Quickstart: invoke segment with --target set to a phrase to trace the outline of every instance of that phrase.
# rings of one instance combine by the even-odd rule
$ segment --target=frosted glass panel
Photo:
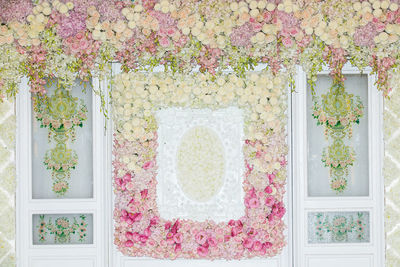
[[[332,144],[332,139],[327,139],[324,134],[324,126],[317,124],[317,119],[313,118],[313,102],[310,87],[307,91],[307,124],[308,146],[308,195],[314,197],[331,196],[368,196],[369,192],[369,172],[368,139],[368,75],[356,74],[358,75],[346,75],[345,86],[346,92],[353,94],[360,97],[363,105],[363,115],[360,119],[359,124],[352,123],[352,131],[353,133],[351,138],[343,138],[344,144],[353,148],[355,153],[355,160],[353,166],[348,167],[347,185],[343,192],[337,192],[331,188],[330,167],[325,167],[322,161],[323,149]],[[328,75],[318,75],[315,90],[318,96],[327,93],[332,84],[332,78]]]
[[[308,243],[368,243],[370,240],[370,235],[369,212],[308,212]]]
[[[32,217],[32,223],[33,245],[60,245],[83,244],[93,244],[93,214],[34,214]]]
[[[72,97],[78,97],[74,101],[65,96],[66,91],[56,91],[57,87],[55,83],[47,88],[49,97],[56,95],[62,100],[55,99],[48,106],[53,107],[51,112],[45,111],[43,116],[48,118],[46,122],[44,118],[41,122],[36,119],[33,111],[32,114],[32,193],[34,199],[71,198],[93,198],[93,192],[92,127],[92,91],[90,83],[82,83],[77,81],[70,93]],[[48,117],[53,118],[56,116],[54,110],[63,111],[70,108],[75,105],[77,106],[65,113],[69,114],[76,111],[76,115],[69,117],[73,118],[66,122],[67,128],[74,124],[75,136],[71,131],[65,137],[63,130],[50,131],[49,126],[40,128],[43,123],[49,124]],[[53,163],[64,162],[66,157],[70,165],[64,166],[67,171],[59,170],[63,167]],[[82,127],[78,126],[82,117],[87,117],[82,121]],[[75,141],[71,141],[74,137]]]

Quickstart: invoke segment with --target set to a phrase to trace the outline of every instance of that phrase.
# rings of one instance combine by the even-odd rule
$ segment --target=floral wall
[[[6,101],[0,104],[0,183],[0,262],[0,266],[13,266],[15,259],[15,152],[15,121],[14,106],[12,102]]]
[[[58,78],[60,86],[70,90],[77,78],[87,81],[94,77],[102,78],[110,72],[109,61],[121,62],[123,71],[151,70],[154,66],[163,65],[169,73],[187,73],[199,65],[200,71],[218,77],[223,69],[232,69],[239,78],[260,62],[266,63],[274,75],[285,68],[291,82],[297,65],[301,65],[308,74],[310,84],[313,89],[317,72],[324,66],[329,66],[336,88],[344,88],[343,64],[349,62],[361,69],[369,66],[378,78],[377,88],[392,98],[387,103],[385,113],[386,162],[385,169],[387,201],[388,262],[393,265],[399,256],[396,252],[397,210],[395,201],[398,167],[398,115],[400,50],[400,12],[398,0],[348,0],[296,0],[248,0],[244,1],[224,0],[170,0],[103,1],[99,0],[44,1],[40,0],[0,0],[0,100],[4,101],[3,106],[11,108],[6,99],[11,98],[17,93],[19,80],[24,76],[28,77],[32,94],[37,104],[46,103],[45,86],[48,78]],[[0,164],[1,180],[0,201],[5,202],[8,208],[2,211],[12,211],[13,187],[13,168],[8,159],[12,158],[13,131],[10,124],[0,119],[1,126],[8,129],[0,131],[2,158],[6,158],[5,164]],[[2,223],[0,229],[1,246],[0,261],[8,260],[12,247],[13,231],[7,228],[14,224]],[[59,130],[71,123],[62,118],[51,125]],[[1,118],[8,118],[12,114],[5,111]],[[326,123],[338,121],[333,118]]]

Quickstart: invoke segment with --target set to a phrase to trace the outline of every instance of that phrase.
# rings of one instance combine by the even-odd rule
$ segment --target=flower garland
[[[189,72],[199,64],[201,70],[214,74],[229,67],[242,74],[259,62],[268,62],[275,72],[284,66],[293,75],[295,63],[302,65],[312,78],[323,65],[345,60],[362,69],[369,65],[378,76],[377,85],[387,95],[397,84],[391,83],[392,76],[397,74],[390,69],[398,67],[400,11],[398,4],[395,0],[346,1],[335,0],[321,1],[284,1],[250,0],[237,2],[209,0],[197,1],[166,0],[104,1],[96,0],[48,1],[40,0],[33,3],[29,0],[13,1],[1,0],[0,5],[2,12],[0,16],[0,49],[2,53],[0,60],[0,96],[13,95],[17,92],[17,85],[22,75],[29,75],[32,92],[43,94],[45,90],[43,84],[46,77],[59,77],[66,87],[71,86],[76,78],[102,77],[110,71],[107,63],[116,60],[122,63],[124,70],[147,69],[163,64],[168,70]]]
[[[64,243],[71,243],[71,237],[76,233],[79,237],[78,242],[84,242],[86,238],[87,234],[87,224],[85,215],[80,215],[79,218],[80,222],[78,223],[77,219],[74,216],[72,224],[69,219],[65,217],[59,217],[52,221],[52,218],[49,218],[49,220],[46,224],[45,219],[45,215],[39,215],[40,222],[38,228],[38,236],[40,242],[45,242],[47,234],[54,235],[54,242],[55,244],[59,243],[63,244]]]
[[[119,74],[114,78],[113,103],[113,110],[115,126],[114,145],[114,186],[116,195],[114,216],[115,222],[115,243],[121,252],[130,256],[150,256],[156,258],[199,258],[214,259],[218,258],[235,259],[260,256],[266,257],[277,255],[285,245],[283,216],[285,212],[283,200],[286,171],[285,111],[287,104],[286,83],[288,74],[278,73],[274,74],[271,70],[265,70],[259,73],[248,73],[247,78],[239,78],[234,74],[221,75],[216,79],[210,74],[194,73],[190,75],[178,74],[173,76],[163,73],[146,74],[142,73]],[[246,169],[243,180],[245,215],[239,219],[219,223],[209,220],[202,222],[180,219],[166,220],[160,217],[156,203],[157,167],[156,157],[157,139],[157,124],[153,114],[157,109],[173,106],[185,108],[206,108],[215,109],[224,108],[234,105],[245,111],[245,140],[243,147]]]

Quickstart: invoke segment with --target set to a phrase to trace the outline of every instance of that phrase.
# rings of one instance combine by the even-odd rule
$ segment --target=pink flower
[[[169,37],[161,37],[159,40],[160,45],[163,47],[169,47],[170,43],[169,39],[167,38]]]
[[[254,242],[254,240],[250,238],[246,238],[243,242],[243,246],[246,248],[251,250],[253,246]]]
[[[202,247],[198,247],[197,250],[198,255],[202,256],[203,257],[207,256],[209,252],[208,248],[206,247],[200,246]]]
[[[132,240],[133,238],[133,233],[131,232],[126,232],[125,237],[128,239]]]
[[[263,246],[263,244],[259,241],[255,241],[253,245],[253,249],[254,251],[258,251],[262,250]]]
[[[141,196],[142,199],[146,199],[148,196],[148,189],[145,189],[140,192]]]
[[[179,243],[175,245],[174,252],[176,253],[181,252],[182,248],[182,245]]]
[[[153,161],[149,161],[145,163],[142,167],[143,169],[147,170],[153,167],[154,165]]]
[[[123,177],[124,178],[122,178],[124,182],[130,182],[132,177],[130,173],[126,173]]]
[[[177,233],[173,236],[174,242],[180,244],[178,243],[182,243],[183,239],[183,237],[182,233]]]
[[[293,42],[291,38],[289,37],[285,37],[287,38],[283,38],[282,41],[283,45],[286,47],[291,47],[293,44]]]
[[[231,236],[236,236],[243,231],[242,230],[240,227],[235,227],[231,229]]]
[[[174,28],[169,28],[167,31],[167,35],[171,37],[176,33],[174,32],[176,32]]]
[[[125,246],[127,247],[131,247],[135,244],[134,243],[132,240],[127,240],[125,243]]]
[[[264,190],[265,193],[270,194],[271,194],[273,190],[272,190],[271,186],[267,186]]]
[[[266,198],[265,205],[269,207],[271,207],[275,202],[275,198],[272,196],[270,196]]]
[[[195,235],[195,239],[198,244],[203,245],[205,242],[206,244],[207,239],[207,235],[205,231],[201,231],[199,232]]]
[[[209,237],[207,241],[208,244],[212,247],[213,247],[217,246],[217,242],[218,243],[216,239],[217,238],[211,237]]]
[[[272,247],[272,243],[268,242],[264,242],[266,243],[263,243],[263,248],[270,249]]]
[[[249,207],[253,209],[256,208],[258,208],[260,204],[260,202],[258,198],[254,197],[255,198],[251,198],[248,203],[249,203]]]
[[[87,39],[83,39],[79,41],[80,50],[84,50],[88,49],[89,45],[90,45],[88,40]]]

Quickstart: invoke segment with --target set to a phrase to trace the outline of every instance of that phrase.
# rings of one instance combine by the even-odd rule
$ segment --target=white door
[[[341,131],[324,134],[324,129],[312,115],[319,115],[315,105],[315,101],[321,105],[323,93],[329,97],[336,97],[335,93],[329,94],[332,82],[327,69],[317,75],[315,94],[314,98],[307,83],[306,75],[299,67],[296,79],[296,91],[292,94],[293,104],[292,122],[293,136],[292,142],[294,193],[295,203],[293,207],[294,213],[294,241],[295,251],[294,256],[295,266],[314,267],[324,266],[363,267],[384,266],[384,252],[383,179],[382,171],[383,153],[382,119],[383,109],[383,98],[374,85],[375,80],[368,69],[361,74],[356,68],[346,65],[343,70],[346,78],[344,83],[346,92],[354,95],[347,95],[356,104],[358,95],[363,106],[363,116],[359,119],[359,123],[352,124],[352,133],[349,137]],[[354,164],[348,168],[347,172],[335,173],[333,168],[326,167],[323,161],[323,151],[330,148],[335,149],[339,155],[345,147],[354,151]],[[341,187],[339,182],[334,182],[343,178],[348,181]]]

